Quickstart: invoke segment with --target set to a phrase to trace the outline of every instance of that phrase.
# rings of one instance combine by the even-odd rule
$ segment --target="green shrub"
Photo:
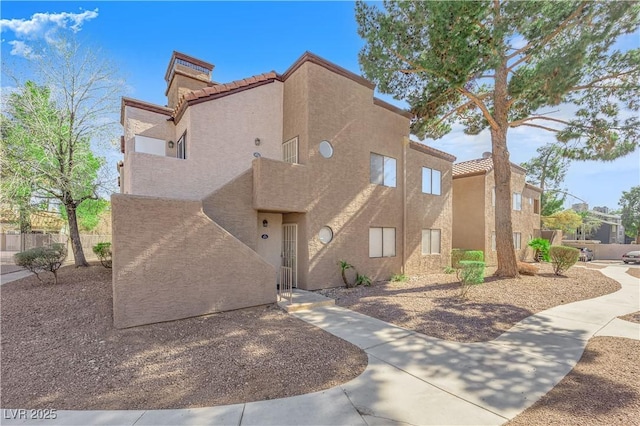
[[[458,281],[461,279],[460,272],[462,268],[461,261],[484,261],[484,256],[483,251],[477,250],[457,249],[453,249],[451,253],[451,265],[455,270]]]
[[[550,244],[548,240],[541,238],[533,238],[528,244],[534,251],[534,259],[538,262],[542,261],[549,262],[550,260],[549,254]]]
[[[467,260],[459,261],[461,266],[460,273],[461,291],[460,296],[465,298],[471,286],[483,283],[484,281],[485,262],[481,261]]]
[[[556,275],[560,275],[566,271],[578,261],[580,253],[578,249],[572,247],[562,246],[551,246],[549,252],[550,259],[553,266],[554,272]]]
[[[64,244],[56,243],[48,247],[38,247],[21,252],[14,255],[15,264],[24,268],[35,274],[38,280],[42,282],[38,272],[49,271],[54,275],[54,284],[57,284],[57,271],[62,265],[67,254],[66,248]]]
[[[409,277],[404,274],[394,274],[390,279],[390,281],[395,282],[405,282],[409,280]]]
[[[449,266],[445,266],[443,272],[446,274],[451,274],[456,272],[456,269]]]
[[[368,276],[359,274],[357,272],[356,276],[356,280],[355,282],[356,286],[359,285],[363,285],[367,287],[371,286],[371,280]]]
[[[100,242],[93,247],[93,251],[99,259],[102,265],[106,268],[112,268],[112,259],[111,242]]]

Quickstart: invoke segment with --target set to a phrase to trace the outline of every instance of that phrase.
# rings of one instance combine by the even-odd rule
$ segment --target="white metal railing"
[[[292,285],[293,279],[292,268],[290,267],[281,266],[279,275],[278,296],[278,300],[287,299],[289,304],[291,303],[292,299]]]
[[[298,136],[292,139],[283,143],[282,146],[282,158],[284,162],[298,164]]]

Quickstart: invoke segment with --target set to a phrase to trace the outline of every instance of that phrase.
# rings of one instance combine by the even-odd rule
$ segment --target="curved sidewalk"
[[[620,282],[622,287],[618,292],[592,299],[559,306],[528,317],[491,342],[459,343],[432,338],[343,308],[332,306],[297,312],[293,315],[352,343],[366,351],[370,362],[363,374],[349,382],[321,392],[280,399],[198,409],[110,411],[58,411],[56,420],[40,420],[10,419],[16,414],[2,409],[1,424],[128,425],[369,425],[386,425],[398,423],[448,425],[499,425],[516,416],[550,390],[570,371],[580,358],[589,338],[595,335],[613,335],[640,339],[640,325],[617,320],[616,317],[640,310],[640,282],[626,273],[626,267],[611,266],[600,271],[606,275]]]

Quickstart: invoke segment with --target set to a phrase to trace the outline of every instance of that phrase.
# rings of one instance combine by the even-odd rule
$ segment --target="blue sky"
[[[214,64],[213,80],[226,82],[269,71],[284,72],[304,51],[310,51],[360,75],[357,55],[364,42],[358,37],[353,2],[157,2],[85,2],[20,2],[2,1],[0,12],[2,20],[2,57],[3,67],[37,40],[54,37],[57,31],[75,29],[80,39],[99,46],[120,68],[130,90],[128,96],[162,105],[166,104],[164,74],[172,51],[177,50]],[[622,191],[640,183],[640,151],[611,163],[573,162],[564,184],[568,191],[593,206],[608,206],[616,209]],[[491,151],[488,130],[477,136],[467,136],[458,130],[437,141],[424,141],[429,145],[456,155],[462,161],[480,157],[483,151]],[[520,128],[509,131],[509,144],[512,162],[518,163],[528,160],[535,155],[536,148],[554,139],[546,132]],[[627,48],[640,46],[640,35],[636,33],[623,39],[620,44]],[[377,95],[399,106],[405,105],[382,94]],[[569,199],[569,203],[579,200]]]

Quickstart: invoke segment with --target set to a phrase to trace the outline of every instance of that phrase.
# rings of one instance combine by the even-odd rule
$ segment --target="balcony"
[[[286,212],[296,212],[303,213],[307,211],[310,203],[308,169],[303,165],[290,163],[264,158],[259,158],[252,161],[253,175],[253,208],[261,211]]]

